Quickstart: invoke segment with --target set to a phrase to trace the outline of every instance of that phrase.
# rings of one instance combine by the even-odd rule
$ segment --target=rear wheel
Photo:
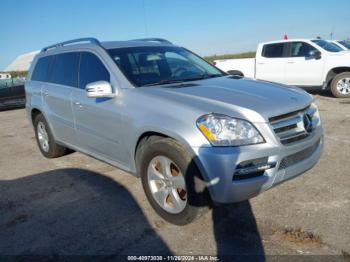
[[[137,151],[137,163],[145,193],[151,205],[160,216],[169,222],[178,225],[184,225],[189,223],[203,214],[210,206],[210,199],[204,182],[197,167],[188,153],[178,142],[170,138],[156,137],[151,137],[143,141]]]
[[[37,143],[41,152],[45,157],[50,158],[56,158],[64,155],[68,152],[66,148],[56,143],[53,137],[50,129],[48,125],[46,120],[42,114],[39,114],[35,117],[34,122],[34,126]]]
[[[345,73],[341,73],[335,76],[331,83],[331,91],[334,96],[338,98],[346,98],[350,97],[350,72],[343,72]]]

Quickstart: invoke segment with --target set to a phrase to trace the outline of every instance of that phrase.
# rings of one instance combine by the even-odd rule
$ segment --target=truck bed
[[[241,73],[246,77],[254,78],[255,76],[255,58],[245,58],[241,59],[232,59],[214,60],[214,62],[215,66],[222,70],[226,72],[231,73],[234,71],[238,71],[234,73],[236,73],[240,72]]]

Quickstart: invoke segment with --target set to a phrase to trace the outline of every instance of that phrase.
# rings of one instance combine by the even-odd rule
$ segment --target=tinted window
[[[36,62],[35,68],[32,75],[31,79],[37,81],[45,81],[46,79],[49,67],[52,60],[53,56],[47,56],[45,57],[39,58],[37,64]]]
[[[95,55],[91,53],[87,52],[82,52],[81,54],[79,78],[79,88],[85,89],[86,85],[92,82],[101,81],[105,81],[110,82],[110,75],[108,71],[99,58]]]
[[[304,42],[295,42],[291,43],[291,52],[290,56],[293,57],[307,57],[312,50],[316,50],[314,47]]]
[[[335,44],[324,40],[319,39],[321,40],[313,40],[311,41],[315,43],[319,46],[327,51],[332,52],[338,52],[342,51],[342,48],[341,48]]]
[[[277,43],[275,44],[270,44],[264,45],[263,49],[262,56],[270,58],[276,58],[283,57],[283,53],[284,45],[283,43]]]
[[[69,53],[63,53],[55,56],[52,69],[50,75],[50,82],[62,85],[71,86],[77,86],[78,57],[78,53],[74,53],[73,52]]]
[[[350,41],[349,41],[343,40],[345,41],[339,41],[339,43],[346,47],[348,49],[350,49]]]
[[[263,51],[262,52],[262,56],[266,57],[273,58],[283,57],[283,51],[285,44],[281,43],[277,43],[279,44],[270,44],[264,45]]]

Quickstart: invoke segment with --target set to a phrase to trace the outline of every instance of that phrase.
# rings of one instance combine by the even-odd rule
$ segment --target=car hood
[[[308,106],[312,101],[312,96],[299,88],[286,86],[264,81],[260,81],[244,78],[239,78],[231,76],[221,77],[178,84],[154,87],[147,91],[153,94],[169,100],[169,103],[173,102],[198,108],[207,113],[213,112],[227,114],[236,117],[242,117],[254,122],[268,122],[269,118],[275,116],[299,110]]]

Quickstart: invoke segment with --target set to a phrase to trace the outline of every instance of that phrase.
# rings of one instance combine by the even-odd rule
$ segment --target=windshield
[[[319,46],[325,50],[331,52],[338,52],[343,51],[340,47],[333,43],[323,40],[313,40],[311,41],[315,43]]]
[[[339,43],[348,49],[350,49],[350,41],[344,40],[342,41],[338,41]]]
[[[108,51],[110,55],[127,78],[136,86],[148,86],[153,85],[174,83],[202,79],[226,75],[224,73],[193,53],[183,48],[172,46],[148,46],[146,47],[134,47],[110,49]]]

